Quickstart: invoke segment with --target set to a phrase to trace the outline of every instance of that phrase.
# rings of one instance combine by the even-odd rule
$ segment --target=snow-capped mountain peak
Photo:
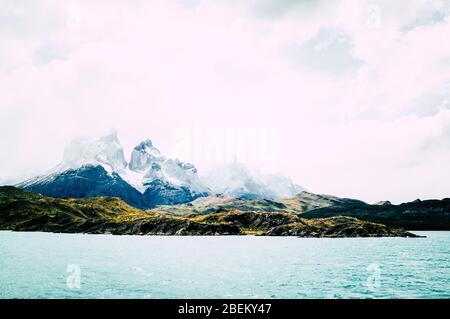
[[[147,139],[136,146],[133,150],[131,155],[131,159],[129,165],[130,170],[136,172],[144,172],[150,168],[152,164],[164,160],[164,157],[161,156],[160,152],[157,148],[153,146],[151,140]]]
[[[97,139],[93,139],[88,137],[80,137],[75,139],[65,148],[62,165],[62,168],[67,169],[76,169],[86,165],[101,165],[109,172],[117,172],[126,168],[127,167],[127,163],[125,159],[123,149],[118,139],[117,132],[113,131],[109,134],[101,137]]]
[[[168,184],[178,187],[187,187],[194,193],[205,193],[209,190],[200,183],[197,174],[197,170],[193,164],[183,162],[177,159],[169,159],[161,155],[160,151],[154,146],[151,140],[147,139],[139,144],[133,149],[128,169],[124,170],[119,173],[121,177],[142,193],[146,191],[148,187],[157,182]]]

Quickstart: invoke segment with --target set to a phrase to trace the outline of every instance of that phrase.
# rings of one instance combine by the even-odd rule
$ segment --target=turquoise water
[[[0,298],[450,298],[450,232],[416,232],[428,238],[308,239],[282,237],[159,237],[34,233],[0,231]]]

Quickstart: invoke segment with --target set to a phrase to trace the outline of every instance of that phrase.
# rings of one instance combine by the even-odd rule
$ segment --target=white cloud
[[[246,1],[74,1],[71,5],[79,6],[80,17],[70,17],[75,12],[62,2],[48,0],[23,3],[0,1],[0,147],[6,155],[0,158],[0,176],[5,179],[16,179],[45,170],[60,161],[64,146],[74,137],[80,135],[99,135],[115,127],[127,151],[141,140],[150,137],[163,153],[170,153],[173,147],[171,135],[179,127],[192,128],[196,120],[211,128],[273,128],[279,131],[283,140],[279,156],[283,173],[290,175],[300,184],[314,191],[361,198],[370,201],[385,199],[404,201],[420,197],[445,197],[450,186],[448,163],[450,159],[449,113],[450,45],[446,38],[450,34],[449,7],[446,1],[342,1],[338,2]],[[325,32],[339,37],[321,43],[314,43]],[[379,24],[373,24],[374,13],[373,4],[379,11]],[[308,45],[314,45],[318,54],[313,50],[305,55]],[[206,169],[206,162],[199,169]]]

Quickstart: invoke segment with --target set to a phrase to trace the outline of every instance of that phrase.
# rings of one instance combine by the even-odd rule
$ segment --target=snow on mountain
[[[45,174],[16,185],[52,197],[72,197],[77,198],[101,196],[113,196],[120,197],[133,206],[146,209],[159,205],[172,205],[191,201],[201,196],[207,196],[207,190],[198,180],[197,171],[193,165],[179,161],[165,158],[152,144],[149,139],[141,143],[133,150],[130,166],[125,159],[123,150],[116,133],[112,133],[97,139],[85,138],[77,138],[66,147],[62,163]]]
[[[64,152],[63,162],[45,174],[28,180],[17,185],[17,186],[52,197],[70,197],[77,198],[101,196],[113,196],[120,197],[133,206],[145,209],[160,205],[172,205],[189,202],[201,197],[211,194],[221,194],[225,196],[237,198],[249,198],[276,199],[282,197],[291,197],[304,190],[286,177],[262,174],[241,164],[236,163],[220,166],[200,178],[194,165],[163,156],[150,140],[146,139],[133,149],[129,163],[125,160],[123,148],[120,143],[116,131],[105,136],[95,139],[85,137],[76,139],[67,146]]]
[[[168,159],[160,154],[160,152],[148,138],[133,149],[128,169],[124,170],[119,173],[121,177],[132,185],[143,194],[150,184],[157,180],[173,185],[181,187],[189,187],[195,193],[202,193],[209,191],[200,181],[197,175],[197,170],[193,164],[185,163],[177,159]]]
[[[63,158],[62,167],[69,169],[75,169],[87,165],[100,165],[104,167],[107,172],[117,172],[126,168],[127,167],[127,163],[125,159],[123,149],[118,139],[117,132],[114,131],[109,134],[98,139],[94,139],[86,137],[81,137],[74,140],[66,147]]]
[[[112,131],[109,134],[96,139],[88,137],[79,137],[71,141],[65,148],[62,162],[42,175],[31,178],[17,185],[19,187],[28,187],[35,184],[51,183],[58,175],[70,170],[75,170],[87,166],[101,166],[110,174],[124,169],[128,166],[121,146],[116,131]]]
[[[241,163],[232,163],[217,166],[201,177],[201,181],[215,194],[221,194],[229,197],[251,199],[275,199],[285,197],[291,197],[305,190],[303,188],[295,184],[287,177],[262,173],[255,169],[250,168]]]
[[[88,137],[78,137],[68,144],[65,149],[62,162],[42,175],[31,178],[17,185],[19,187],[27,187],[36,184],[50,183],[58,176],[66,171],[79,169],[88,166],[101,166],[110,174],[123,170],[127,167],[127,163],[125,159],[123,149],[118,139],[117,131],[111,131],[111,133],[96,139]]]
[[[155,162],[158,158],[162,158],[159,150],[153,146],[151,140],[147,139],[134,148],[132,152],[131,159],[129,165],[130,170],[137,172],[144,172],[149,169],[153,162]]]

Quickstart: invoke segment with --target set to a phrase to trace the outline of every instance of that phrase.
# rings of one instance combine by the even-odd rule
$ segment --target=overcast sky
[[[269,161],[275,161],[280,174],[288,175],[297,183],[314,192],[357,198],[371,202],[387,199],[397,203],[422,198],[450,197],[450,1],[429,0],[401,1],[314,1],[310,0],[210,1],[193,0],[163,1],[0,1],[0,181],[12,182],[49,169],[61,160],[65,145],[79,135],[99,136],[113,129],[117,130],[128,157],[131,148],[143,139],[150,138],[161,151],[195,163],[201,173],[210,167],[212,157],[197,150],[215,146],[226,148],[219,135],[238,129],[249,136],[259,131],[258,145],[270,140]],[[179,150],[189,139],[195,151]],[[266,152],[259,150],[260,162],[264,162]],[[252,138],[244,139],[249,148],[254,144]]]

